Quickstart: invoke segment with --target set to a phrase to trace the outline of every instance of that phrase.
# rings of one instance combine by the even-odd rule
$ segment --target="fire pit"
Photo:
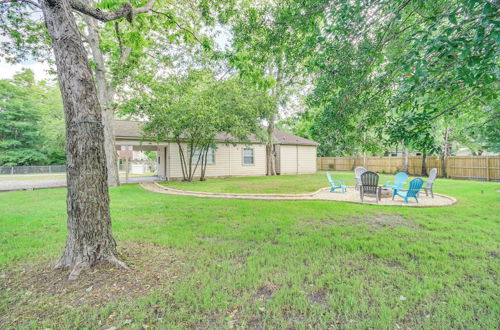
[[[381,188],[380,197],[383,198],[388,198],[392,197],[393,191],[392,189],[388,188]]]

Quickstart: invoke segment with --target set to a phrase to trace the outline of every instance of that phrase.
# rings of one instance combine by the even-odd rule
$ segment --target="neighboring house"
[[[251,137],[249,142],[234,141],[227,135],[221,134],[216,137],[217,148],[209,152],[206,174],[207,177],[254,176],[266,175],[266,145]],[[116,120],[114,123],[115,143],[118,150],[123,146],[133,146],[133,150],[142,151],[148,150],[157,151],[157,168],[159,177],[166,180],[182,178],[179,150],[177,144],[172,140],[167,140],[157,143],[143,138],[141,128],[141,121],[130,121]],[[303,174],[316,172],[316,149],[319,143],[281,131],[275,129],[274,137],[277,160],[276,169],[278,174]],[[199,168],[194,175],[199,177]]]
[[[122,145],[118,151],[117,151],[119,158],[124,160],[128,158],[131,161],[140,161],[147,160],[149,159],[147,155],[142,151],[138,151],[134,150],[132,146],[126,146]]]
[[[131,174],[143,174],[156,171],[155,163],[149,159],[149,157],[142,151],[134,150],[133,146],[121,145],[117,153],[120,160],[120,170],[126,170],[127,165]]]

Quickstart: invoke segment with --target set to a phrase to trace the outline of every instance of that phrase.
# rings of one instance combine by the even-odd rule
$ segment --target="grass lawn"
[[[241,177],[214,179],[210,179],[206,181],[196,181],[190,182],[174,181],[162,182],[163,185],[171,188],[185,190],[224,193],[302,193],[313,192],[328,185],[324,172],[318,172],[324,174],[297,175],[293,175],[266,177]],[[354,182],[352,173],[338,172],[342,178]]]
[[[234,327],[271,328],[440,328],[498,328],[500,321],[500,293],[498,279],[500,267],[499,233],[500,184],[492,183],[437,179],[435,191],[459,198],[458,204],[450,207],[417,209],[321,201],[265,201],[210,199],[149,193],[136,184],[111,189],[113,229],[122,257],[133,269],[128,272],[104,266],[83,274],[78,283],[65,283],[67,272],[53,271],[50,267],[63,250],[66,232],[66,189],[54,189],[0,193],[0,328],[140,328],[156,326],[162,328],[230,328]],[[326,186],[324,172],[313,175],[214,180],[198,183],[167,183],[172,187],[193,190],[236,192],[307,192]],[[335,172],[333,176],[353,185],[352,173]]]

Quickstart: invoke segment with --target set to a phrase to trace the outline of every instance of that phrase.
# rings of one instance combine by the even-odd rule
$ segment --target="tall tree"
[[[294,88],[298,89],[304,86],[303,66],[308,56],[304,51],[304,44],[312,41],[308,38],[311,32],[320,29],[314,25],[315,21],[310,12],[322,7],[321,3],[308,3],[304,6],[298,5],[292,1],[284,0],[251,3],[251,7],[241,10],[234,20],[233,25],[233,50],[229,55],[230,61],[242,74],[252,79],[260,86],[267,89],[276,100],[275,109],[267,119],[267,131],[268,135],[266,147],[267,167],[267,175],[276,175],[276,153],[274,149],[275,142],[272,136],[281,109],[287,105],[290,95]],[[301,24],[306,20],[310,24]]]
[[[0,4],[10,6],[34,7],[41,8],[52,45],[65,112],[66,131],[67,171],[68,193],[67,197],[68,215],[68,236],[65,249],[56,267],[67,267],[71,269],[69,280],[77,279],[81,271],[99,262],[106,261],[127,268],[125,264],[117,259],[116,243],[112,235],[107,180],[107,172],[104,145],[104,136],[100,106],[92,73],[81,37],[74,18],[74,11],[104,21],[110,21],[125,17],[131,20],[136,15],[148,12],[153,6],[154,0],[139,8],[133,8],[130,3],[124,3],[121,8],[113,11],[102,11],[76,0],[56,0],[24,1],[20,3],[4,0]]]
[[[95,79],[99,100],[101,105],[103,129],[104,133],[104,142],[106,159],[106,163],[108,174],[108,186],[119,186],[119,177],[117,161],[117,157],[114,140],[113,126],[114,112],[113,114],[112,104],[114,97],[114,90],[107,75],[107,70],[105,63],[104,55],[102,51],[101,37],[99,33],[98,20],[86,14],[83,18],[87,27],[87,40],[92,56]],[[94,2],[91,0],[87,2],[93,7]],[[130,52],[128,47],[124,54]],[[115,22],[115,23],[118,28],[118,22]]]

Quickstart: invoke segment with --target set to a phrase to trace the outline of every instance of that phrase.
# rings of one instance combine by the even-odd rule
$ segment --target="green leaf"
[[[450,14],[448,17],[448,19],[452,24],[456,25],[457,23],[456,15],[453,13],[454,14]]]

